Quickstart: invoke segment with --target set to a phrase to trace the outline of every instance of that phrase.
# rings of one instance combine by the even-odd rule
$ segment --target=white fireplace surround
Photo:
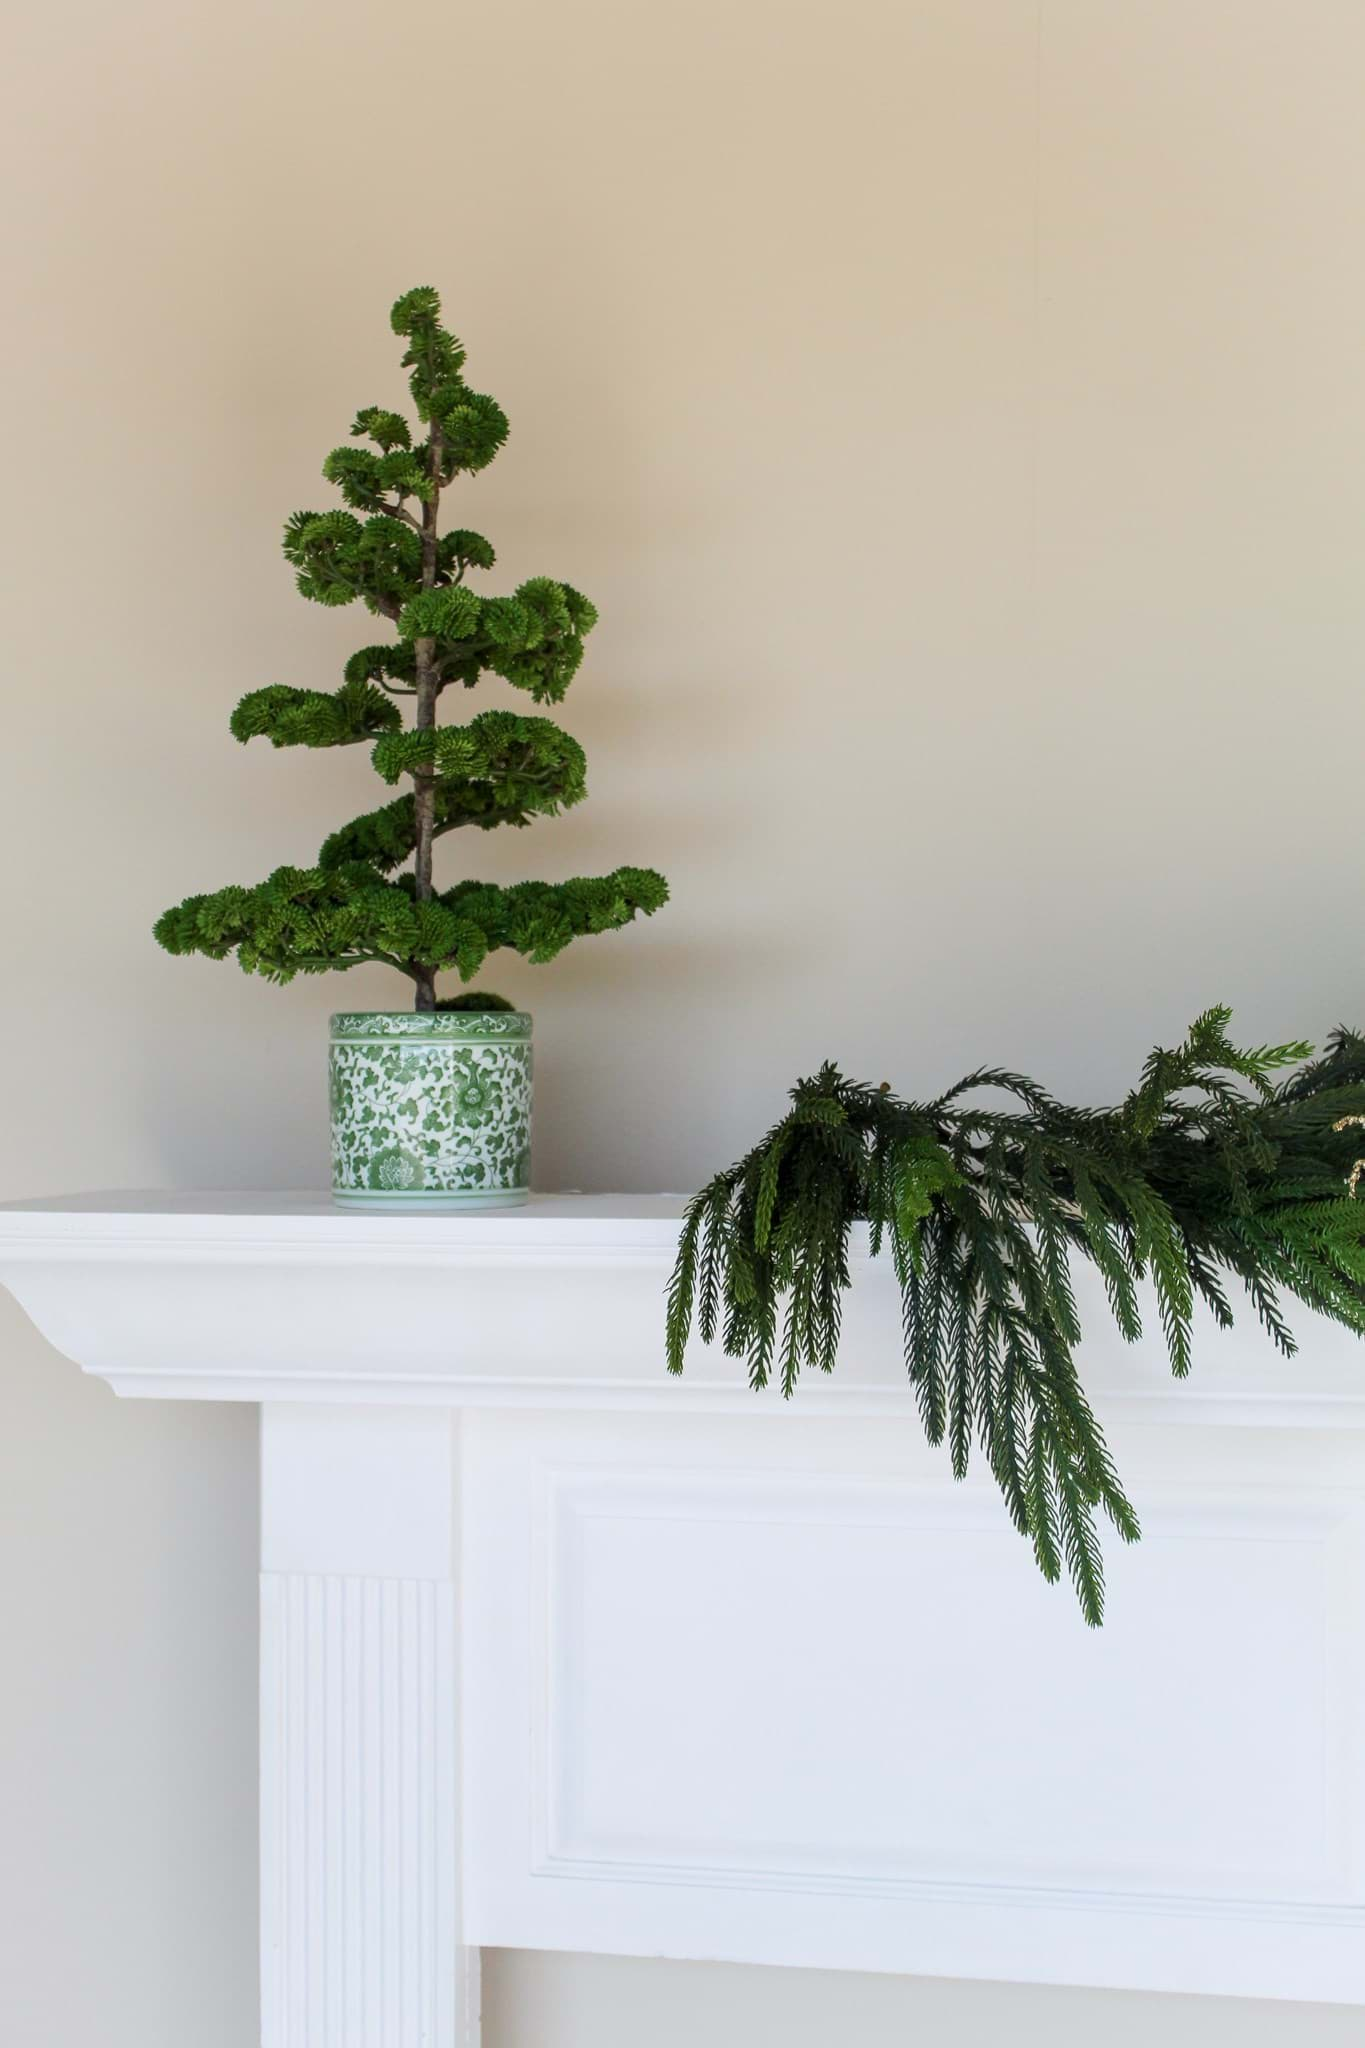
[[[696,1347],[678,1381],[662,1365],[662,1307],[683,1202],[677,1197],[539,1197],[524,1211],[450,1217],[341,1214],[320,1196],[84,1196],[0,1209],[0,1275],[56,1349],[127,1396],[261,1404],[261,1670],[262,2040],[266,2048],[476,2048],[479,1946],[488,1944],[1365,2003],[1365,1349],[1303,1314],[1301,1356],[1283,1361],[1254,1328],[1200,1333],[1193,1380],[1172,1383],[1157,1342],[1123,1347],[1088,1285],[1083,1369],[1147,1534],[1136,1550],[1110,1550],[1108,1624],[1088,1632],[1067,1590],[1046,1588],[981,1471],[959,1487],[923,1441],[901,1362],[896,1291],[884,1264],[858,1257],[839,1371],[783,1400],[748,1390],[742,1366]]]

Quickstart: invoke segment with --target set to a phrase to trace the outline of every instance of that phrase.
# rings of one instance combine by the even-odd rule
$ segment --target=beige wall
[[[358,405],[399,395],[386,305],[412,282],[436,282],[515,435],[463,513],[498,542],[508,574],[564,573],[599,599],[604,619],[566,713],[591,755],[595,799],[566,820],[474,849],[495,878],[649,860],[671,873],[676,901],[653,925],[498,980],[540,1017],[539,1175],[545,1185],[689,1186],[757,1132],[797,1069],[827,1055],[916,1091],[993,1056],[1092,1099],[1118,1091],[1150,1040],[1221,997],[1255,1038],[1365,1016],[1358,941],[1365,486],[1363,8],[1348,0],[762,0],[504,0],[490,7],[369,0],[55,0],[12,15],[3,85],[6,614],[3,1194],[114,1184],[303,1185],[323,1177],[322,1023],[340,984],[274,989],[154,951],[146,927],[170,898],[310,854],[327,828],[375,799],[365,759],[237,750],[223,724],[241,690],[271,680],[326,684],[367,624],[299,604],[274,545],[283,513],[327,498],[316,467]],[[6,2048],[245,2048],[252,2036],[251,1416],[121,1407],[45,1350],[0,1301],[1,1973]],[[504,1955],[491,1961],[489,2048],[903,2040],[1327,2044],[1359,2038],[1349,2013]],[[382,1005],[397,989],[354,976],[347,999]]]

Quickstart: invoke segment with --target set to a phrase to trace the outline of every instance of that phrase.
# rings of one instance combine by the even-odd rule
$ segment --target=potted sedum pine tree
[[[442,890],[433,877],[434,841],[460,827],[526,826],[582,800],[586,766],[581,746],[550,718],[491,708],[461,723],[439,721],[441,698],[494,675],[539,703],[559,703],[579,666],[596,610],[572,585],[542,576],[525,581],[509,596],[485,595],[467,579],[494,566],[494,548],[474,530],[440,527],[442,492],[488,466],[507,438],[508,422],[497,402],[463,382],[464,348],[441,323],[438,294],[425,286],[404,294],[391,311],[421,429],[381,406],[359,411],[349,444],[329,454],[322,471],[351,509],[296,513],[286,524],[283,547],[303,596],[328,606],[361,602],[395,628],[395,638],[357,650],[334,692],[272,684],[247,693],[230,719],[235,738],[314,747],[368,744],[378,776],[404,793],[334,831],[310,868],[279,867],[260,884],[192,896],[160,916],[155,935],[168,952],[227,957],[275,982],[375,961],[393,967],[413,984],[412,1009],[334,1016],[331,1051],[333,1193],[341,1203],[442,1207],[519,1203],[530,1186],[531,1018],[494,993],[438,994],[438,976],[451,971],[467,984],[498,948],[546,963],[578,936],[613,930],[665,903],[667,883],[653,870],[625,866],[606,876],[502,886],[465,878]]]

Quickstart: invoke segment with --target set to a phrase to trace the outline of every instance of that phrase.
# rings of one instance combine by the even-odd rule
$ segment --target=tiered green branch
[[[299,512],[287,522],[283,547],[304,597],[331,606],[359,601],[396,628],[395,640],[358,649],[335,693],[273,684],[247,693],[231,717],[234,737],[318,748],[366,743],[383,782],[411,784],[403,795],[331,833],[312,868],[279,867],[261,884],[191,896],[157,920],[156,937],[169,952],[236,957],[243,968],[275,980],[380,961],[413,981],[417,1009],[508,1007],[499,996],[469,994],[438,1002],[435,977],[450,968],[468,982],[491,951],[508,947],[534,963],[550,960],[577,936],[615,929],[662,906],[668,887],[654,870],[625,866],[606,876],[504,887],[467,880],[439,892],[433,881],[433,842],[460,827],[523,826],[580,802],[587,791],[583,750],[549,718],[491,709],[461,725],[437,724],[443,692],[493,674],[540,703],[559,703],[581,662],[597,611],[572,585],[545,577],[529,578],[510,596],[483,595],[466,583],[467,573],[493,568],[494,548],[475,531],[438,528],[442,492],[458,478],[485,469],[508,437],[502,408],[463,382],[464,349],[441,323],[437,293],[419,287],[393,306],[392,328],[409,343],[403,361],[422,434],[396,412],[369,406],[356,415],[351,436],[374,447],[344,445],[328,455],[322,471],[353,511]],[[405,730],[399,699],[413,701],[414,726]]]
[[[830,1064],[792,1089],[793,1108],[740,1163],[715,1178],[689,1205],[669,1295],[666,1339],[670,1369],[680,1372],[692,1326],[747,1362],[754,1387],[776,1376],[789,1395],[803,1367],[834,1367],[853,1224],[868,1222],[873,1254],[888,1246],[901,1292],[906,1363],[929,1442],[948,1443],[953,1474],[964,1477],[975,1439],[1014,1519],[1050,1582],[1068,1572],[1091,1625],[1103,1618],[1103,1564],[1094,1515],[1101,1509],[1127,1543],[1140,1534],[1076,1369],[1081,1330],[1069,1270],[1075,1252],[1099,1268],[1118,1328],[1130,1342],[1141,1334],[1137,1283],[1151,1280],[1173,1372],[1189,1372],[1194,1301],[1202,1300],[1222,1328],[1233,1322],[1224,1279],[1241,1281],[1263,1326],[1287,1355],[1296,1348],[1280,1309],[1285,1294],[1365,1335],[1365,1203],[1355,1198],[1365,1105],[1365,1038],[1339,1029],[1323,1056],[1277,1084],[1274,1073],[1312,1055],[1303,1042],[1242,1052],[1227,1039],[1228,1010],[1212,1009],[1197,1020],[1181,1048],[1151,1054],[1138,1086],[1117,1110],[1071,1109],[1016,1073],[982,1068],[934,1101],[920,1105],[846,1079]],[[1019,1108],[976,1107],[960,1099],[977,1088],[1007,1091]]]

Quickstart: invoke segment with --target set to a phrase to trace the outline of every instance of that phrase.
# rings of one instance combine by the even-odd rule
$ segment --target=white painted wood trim
[[[261,1948],[262,2048],[478,2048],[478,1951],[462,1944],[458,1780],[456,1424],[445,1411],[298,1410],[272,1405],[262,1411],[262,1540],[260,1682]]]
[[[249,1195],[88,1196],[0,1207],[0,1276],[56,1348],[127,1397],[268,1401],[717,1413],[783,1412],[780,1394],[752,1395],[742,1365],[694,1342],[681,1380],[663,1373],[663,1300],[685,1199],[681,1196],[539,1196],[524,1209],[480,1214],[380,1216],[335,1209],[324,1197]],[[1087,1335],[1081,1364],[1099,1410],[1156,1424],[1365,1429],[1365,1360],[1351,1335],[1302,1311],[1292,1318],[1304,1341],[1301,1356],[1286,1362],[1247,1313],[1231,1336],[1199,1323],[1191,1381],[1173,1384],[1158,1335],[1125,1346],[1114,1329],[1098,1278],[1078,1266],[1076,1290]],[[839,1373],[803,1384],[791,1410],[909,1417],[915,1412],[900,1353],[899,1307],[888,1259],[868,1260],[864,1235],[856,1240]]]
[[[1138,1550],[1111,1555],[1109,1620],[1099,1638],[1084,1629],[1066,1591],[1045,1589],[981,1472],[957,1487],[924,1441],[905,1378],[893,1277],[859,1249],[837,1373],[782,1399],[749,1392],[741,1365],[694,1346],[680,1381],[663,1372],[663,1297],[683,1205],[680,1197],[557,1197],[492,1215],[368,1217],[308,1196],[79,1197],[0,1209],[0,1275],[57,1349],[125,1395],[261,1402],[262,2048],[478,2048],[478,1943],[1365,2003],[1365,1355],[1345,1333],[1301,1317],[1302,1355],[1282,1360],[1248,1319],[1231,1337],[1200,1330],[1192,1382],[1173,1386],[1159,1341],[1122,1346],[1087,1271],[1076,1277],[1088,1337],[1080,1363],[1147,1531]]]

